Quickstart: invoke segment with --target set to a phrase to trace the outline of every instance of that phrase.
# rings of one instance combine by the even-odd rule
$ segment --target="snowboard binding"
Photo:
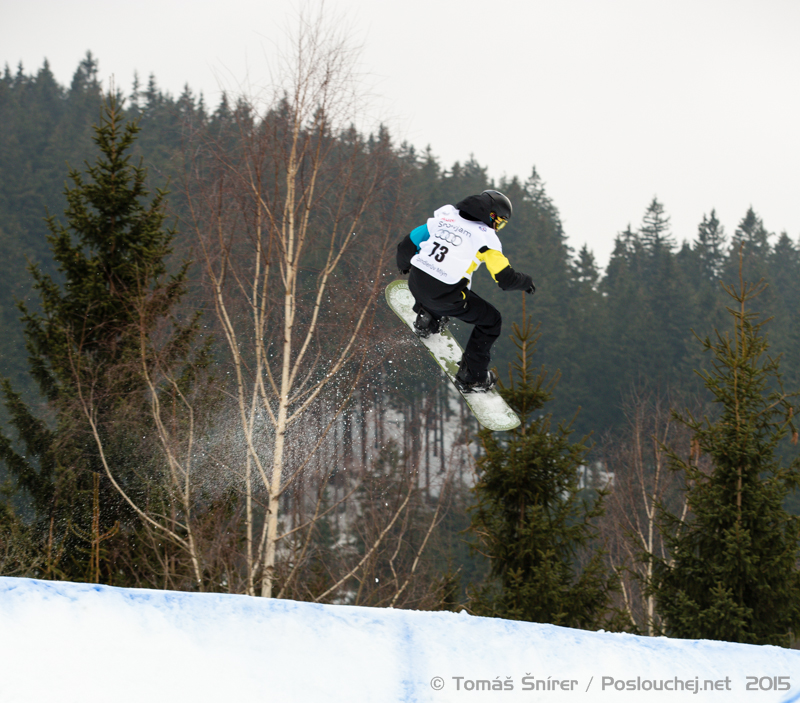
[[[487,370],[484,374],[484,378],[476,377],[470,373],[463,358],[459,364],[459,369],[455,376],[454,381],[455,385],[462,394],[473,393],[485,393],[491,391],[496,385],[498,381],[498,375],[492,370]]]
[[[445,328],[450,319],[449,317],[434,318],[432,314],[425,309],[421,309],[414,323],[414,331],[417,336],[423,339],[430,337],[432,334],[441,333]]]

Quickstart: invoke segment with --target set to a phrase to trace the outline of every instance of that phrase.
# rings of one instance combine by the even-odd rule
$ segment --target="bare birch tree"
[[[664,546],[658,527],[658,504],[685,508],[680,483],[670,468],[666,445],[682,453],[693,452],[693,462],[698,459],[694,454],[695,449],[684,429],[672,420],[671,397],[634,389],[625,401],[627,427],[621,434],[606,442],[603,451],[606,464],[613,472],[614,479],[601,529],[608,542],[614,568],[620,578],[624,609],[637,629],[648,635],[654,635],[657,616],[654,597],[647,589],[653,578],[653,562],[649,555],[665,555]]]
[[[166,540],[183,552],[190,562],[195,588],[205,590],[203,546],[198,542],[194,514],[200,510],[196,469],[198,436],[207,425],[202,418],[211,409],[207,396],[209,386],[196,378],[204,365],[202,349],[195,362],[183,363],[194,338],[194,325],[176,328],[171,319],[163,319],[154,325],[153,314],[163,303],[143,289],[130,303],[139,320],[122,330],[121,337],[137,341],[138,352],[117,364],[99,368],[86,363],[85,338],[74,338],[68,347],[77,409],[85,418],[104,473],[124,501],[141,521],[145,531],[156,535],[152,541]],[[142,436],[135,448],[136,461],[119,466],[120,436],[129,439],[143,431],[152,433],[155,439]]]
[[[250,97],[241,97],[227,120],[221,120],[217,133],[197,150],[188,182],[188,194],[202,265],[220,336],[225,346],[224,377],[231,410],[227,418],[233,446],[245,446],[243,455],[229,456],[225,468],[243,490],[245,504],[247,593],[274,595],[276,561],[283,531],[293,527],[282,523],[282,504],[334,427],[360,378],[379,355],[370,335],[374,305],[382,290],[387,250],[396,237],[394,221],[396,196],[391,146],[384,130],[366,142],[351,125],[356,116],[356,55],[340,28],[328,24],[324,15],[302,15],[289,52],[285,54],[274,92],[265,109]]]

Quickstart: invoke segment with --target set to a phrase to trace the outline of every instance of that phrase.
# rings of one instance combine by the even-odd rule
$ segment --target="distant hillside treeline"
[[[531,274],[538,288],[527,309],[541,325],[538,362],[563,374],[553,411],[557,417],[571,418],[582,407],[574,427],[580,432],[602,433],[623,423],[620,398],[637,385],[690,393],[699,390],[694,372],[703,362],[693,331],[702,336],[723,322],[725,299],[718,282],[738,280],[738,251],[743,248],[745,278],[771,283],[759,302],[764,314],[775,319],[767,326],[773,352],[785,355],[782,366],[789,389],[800,384],[800,250],[788,233],[772,234],[756,211],[743,205],[742,219],[734,232],[723,231],[711,204],[696,232],[672,233],[666,209],[656,198],[644,204],[641,223],[615,234],[615,247],[606,271],[602,273],[586,246],[577,252],[568,246],[558,212],[535,168],[525,177],[491,181],[485,168],[471,159],[444,168],[430,149],[420,152],[407,144],[396,145],[383,127],[365,140],[390,145],[401,180],[403,211],[397,225],[396,239],[425,219],[438,206],[491,186],[506,192],[515,206],[514,218],[503,233],[504,250],[515,268]],[[78,67],[69,86],[58,85],[46,62],[35,74],[6,67],[0,83],[0,272],[0,374],[11,378],[15,387],[32,391],[15,300],[28,298],[32,286],[25,261],[37,262],[46,273],[54,274],[45,236],[47,213],[60,218],[66,203],[63,194],[69,167],[80,169],[93,152],[92,127],[100,114],[103,88],[98,81],[96,60],[89,54]],[[199,129],[222,135],[242,107],[226,97],[212,110],[188,88],[177,98],[163,93],[152,76],[145,88],[136,82],[126,100],[127,115],[139,119],[142,132],[136,145],[154,185],[170,188],[169,205],[178,222],[177,256],[187,256],[193,246],[181,223],[187,215],[183,182],[186,153]],[[475,288],[502,309],[507,332],[522,313],[522,294],[503,294],[483,271],[476,276]],[[494,357],[502,377],[515,350],[504,334]]]

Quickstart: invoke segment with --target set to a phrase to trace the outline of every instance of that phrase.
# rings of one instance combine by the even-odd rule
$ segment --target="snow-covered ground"
[[[800,651],[705,641],[676,640],[574,630],[547,625],[471,617],[467,615],[324,605],[226,595],[123,589],[83,584],[0,577],[0,703],[226,702],[231,701],[265,702],[354,703],[401,701],[462,702],[473,701],[708,701],[779,702],[800,701]]]

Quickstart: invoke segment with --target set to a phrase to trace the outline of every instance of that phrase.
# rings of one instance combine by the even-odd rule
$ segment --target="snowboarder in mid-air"
[[[484,392],[492,389],[498,381],[497,376],[489,367],[491,347],[500,334],[502,319],[498,310],[471,290],[471,278],[474,271],[484,262],[495,281],[505,291],[521,290],[531,294],[536,291],[530,275],[515,272],[502,252],[502,246],[497,234],[512,216],[512,204],[506,196],[495,190],[486,190],[478,195],[469,196],[454,205],[445,205],[434,212],[433,217],[406,236],[397,246],[397,264],[402,274],[409,274],[408,287],[415,299],[414,310],[417,314],[414,331],[423,338],[439,332],[451,316],[474,326],[460,362],[455,379],[461,393]]]

